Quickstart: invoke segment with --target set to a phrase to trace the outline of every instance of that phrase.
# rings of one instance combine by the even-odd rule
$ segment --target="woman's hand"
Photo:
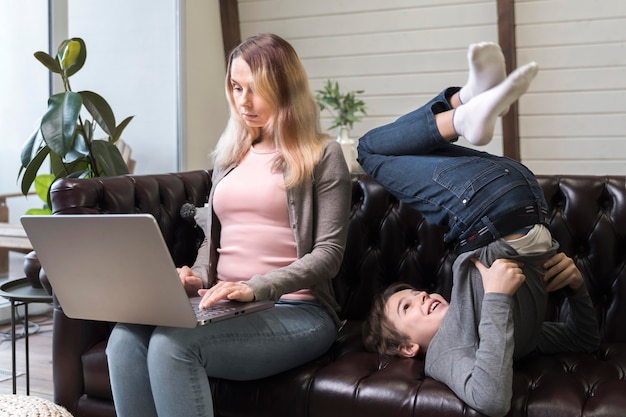
[[[582,275],[576,266],[573,260],[563,253],[557,253],[542,265],[547,271],[543,279],[544,283],[547,283],[545,291],[552,292],[567,286],[575,290],[581,287],[584,282]]]
[[[251,288],[246,284],[238,282],[231,282],[221,281],[209,289],[202,289],[197,292],[203,297],[199,305],[200,308],[208,308],[216,302],[220,300],[234,300],[244,302],[253,301],[255,297]]]
[[[477,259],[473,258],[473,262],[481,274],[485,293],[492,292],[513,295],[525,280],[525,276],[521,269],[522,263],[517,261],[506,259],[496,259],[489,269]]]
[[[177,269],[179,276],[188,296],[190,297],[194,297],[198,296],[198,292],[202,287],[202,282],[201,278],[195,276],[191,270],[188,266],[184,266]]]

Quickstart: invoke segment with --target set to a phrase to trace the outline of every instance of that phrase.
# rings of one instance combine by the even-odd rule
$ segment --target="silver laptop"
[[[61,306],[68,317],[104,321],[179,327],[194,327],[273,307],[275,302],[267,301],[244,303],[233,301],[221,301],[209,309],[197,309],[201,297],[189,298],[181,282],[156,220],[150,214],[107,214],[85,215],[60,215],[22,216],[21,221]]]

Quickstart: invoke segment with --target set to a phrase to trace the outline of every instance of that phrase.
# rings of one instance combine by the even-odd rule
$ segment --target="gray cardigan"
[[[289,218],[297,246],[297,260],[286,266],[261,275],[254,275],[246,282],[252,289],[257,300],[277,300],[284,294],[308,288],[339,325],[338,306],[334,297],[331,281],[338,273],[341,265],[346,244],[351,202],[351,178],[341,148],[337,142],[329,139],[326,145],[321,158],[314,170],[313,178],[294,188],[287,191]],[[193,273],[202,279],[204,287],[208,288],[215,283],[220,231],[220,225],[212,210],[212,204],[215,187],[236,165],[225,168],[215,168],[212,179],[213,185],[209,194],[207,228],[210,232],[199,249],[197,258],[192,268]]]

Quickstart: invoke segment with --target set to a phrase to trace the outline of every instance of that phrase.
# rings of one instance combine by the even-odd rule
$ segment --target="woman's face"
[[[230,76],[232,93],[237,110],[247,125],[256,128],[262,128],[266,126],[272,114],[272,108],[270,104],[256,93],[253,88],[253,78],[251,70],[248,64],[241,58],[235,58],[232,62]]]

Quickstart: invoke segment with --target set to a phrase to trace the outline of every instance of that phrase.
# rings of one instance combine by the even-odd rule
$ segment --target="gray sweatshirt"
[[[544,322],[547,298],[542,279],[545,273],[541,265],[556,253],[558,245],[555,241],[551,250],[541,255],[521,256],[504,241],[498,240],[484,247],[459,255],[453,267],[454,279],[449,309],[438,331],[429,346],[425,359],[425,371],[427,375],[444,383],[461,399],[471,407],[489,416],[504,416],[510,408],[512,393],[513,361],[537,349],[545,353],[564,352],[584,352],[596,350],[600,341],[596,314],[587,291],[584,285],[575,292],[568,289],[563,290],[568,298],[571,313],[565,323]],[[524,262],[523,271],[527,279],[513,296],[497,293],[484,293],[481,276],[471,260],[473,256],[489,267],[498,258],[516,259]]]

